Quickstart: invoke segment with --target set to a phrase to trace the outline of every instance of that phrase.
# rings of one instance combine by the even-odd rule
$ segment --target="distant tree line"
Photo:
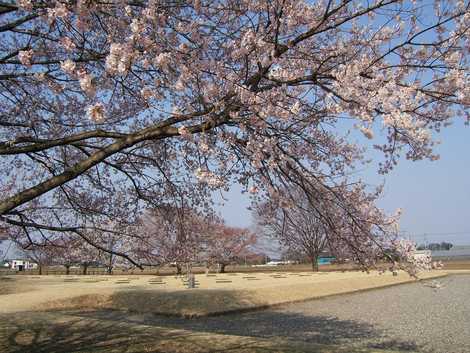
[[[433,251],[446,250],[448,251],[449,250],[453,247],[453,244],[445,242],[440,242],[442,243],[431,243],[427,245],[422,244],[417,247],[417,250],[429,250]]]

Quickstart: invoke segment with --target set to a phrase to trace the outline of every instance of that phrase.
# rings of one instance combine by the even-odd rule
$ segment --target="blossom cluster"
[[[224,185],[225,183],[223,179],[219,176],[208,170],[202,169],[203,168],[199,168],[195,170],[195,175],[198,181],[202,183],[205,183],[211,187],[220,187]]]
[[[106,58],[106,68],[108,72],[113,73],[125,74],[129,69],[131,65],[134,54],[132,47],[124,44],[112,43],[110,46],[109,54]]]
[[[98,102],[93,105],[89,106],[87,110],[87,113],[90,119],[94,122],[99,123],[105,120],[105,109],[103,105],[103,104]]]
[[[18,56],[20,63],[28,67],[31,67],[33,54],[33,50],[31,49],[29,50],[25,50],[19,51]]]

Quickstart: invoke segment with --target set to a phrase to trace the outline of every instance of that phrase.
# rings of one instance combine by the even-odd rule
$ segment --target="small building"
[[[318,265],[328,265],[332,263],[335,259],[335,257],[331,256],[320,256],[317,261]]]
[[[9,265],[10,265],[10,269],[18,271],[22,271],[35,269],[39,266],[37,264],[29,260],[21,259],[13,259],[8,261]]]

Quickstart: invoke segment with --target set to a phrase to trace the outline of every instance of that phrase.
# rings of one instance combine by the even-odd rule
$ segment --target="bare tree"
[[[319,207],[312,207],[309,201],[301,191],[293,192],[295,195],[295,203],[286,208],[277,207],[273,205],[265,204],[258,208],[258,219],[269,234],[276,238],[282,246],[288,249],[299,252],[307,256],[312,266],[312,271],[318,271],[318,259],[321,252],[326,249],[328,242],[328,225],[321,218],[318,213]]]

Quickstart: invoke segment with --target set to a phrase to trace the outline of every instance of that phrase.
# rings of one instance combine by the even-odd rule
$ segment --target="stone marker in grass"
[[[166,282],[163,282],[163,280],[164,279],[156,277],[158,278],[152,278],[147,282],[150,284],[166,284]]]
[[[216,283],[232,283],[232,280],[224,279],[220,279],[216,280]]]
[[[189,273],[186,279],[183,278],[183,284],[187,286],[188,289],[195,288],[196,288],[199,286],[199,282],[196,279],[194,274],[193,273]]]
[[[76,278],[68,278],[64,279],[64,282],[76,282],[80,279]]]
[[[118,280],[114,283],[117,284],[129,284],[130,282],[130,280]]]

